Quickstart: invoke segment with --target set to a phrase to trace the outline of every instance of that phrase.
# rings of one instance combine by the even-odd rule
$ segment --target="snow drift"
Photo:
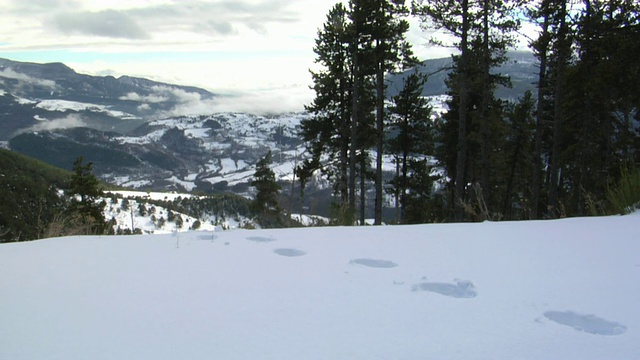
[[[586,359],[640,359],[640,214],[625,216],[548,221],[373,227],[204,232],[122,237],[79,237],[0,245],[0,359],[154,359]]]

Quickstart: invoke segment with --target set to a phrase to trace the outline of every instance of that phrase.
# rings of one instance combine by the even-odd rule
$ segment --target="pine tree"
[[[251,185],[255,187],[257,192],[255,198],[251,204],[251,209],[256,216],[259,223],[265,227],[280,227],[285,225],[281,215],[282,211],[278,202],[278,197],[281,187],[276,181],[275,174],[271,169],[272,157],[271,150],[266,155],[257,162],[256,169]]]
[[[474,193],[483,197],[479,201],[488,203],[490,208],[497,209],[501,203],[497,198],[496,185],[502,174],[497,172],[499,158],[495,156],[495,149],[499,149],[500,144],[495,141],[500,139],[503,123],[503,103],[495,98],[494,92],[497,85],[508,85],[508,79],[491,71],[506,60],[505,51],[514,41],[513,33],[519,25],[514,12],[521,1],[481,0],[475,1],[426,0],[414,1],[412,6],[414,14],[420,16],[425,27],[446,30],[457,39],[453,45],[460,51],[454,58],[454,71],[450,74],[448,85],[452,99],[449,103],[450,110],[439,125],[443,142],[438,152],[450,179],[450,205],[452,209],[453,218],[459,221],[465,219],[464,206],[471,199],[466,189],[469,183],[481,190]]]
[[[548,95],[551,91],[550,86],[548,69],[549,69],[551,38],[552,37],[551,28],[550,0],[541,0],[536,4],[532,4],[526,9],[526,13],[531,22],[538,24],[540,33],[537,39],[533,39],[530,43],[530,47],[539,61],[538,72],[536,104],[535,116],[536,120],[534,147],[532,158],[532,170],[530,190],[530,219],[538,219],[540,215],[541,193],[543,170],[545,166],[543,159],[543,148],[546,128],[545,124],[550,122],[549,118],[550,116]]]
[[[429,189],[418,189],[414,186],[422,186],[424,182],[418,181],[410,184],[410,178],[425,177],[414,173],[424,169],[424,164],[419,161],[425,157],[433,154],[433,141],[431,121],[431,108],[426,99],[422,97],[422,90],[428,78],[415,70],[404,80],[404,86],[398,95],[392,98],[393,105],[389,109],[392,116],[392,121],[388,127],[388,132],[392,135],[388,142],[388,153],[393,154],[396,160],[397,174],[391,182],[392,187],[389,192],[395,194],[401,207],[400,211],[399,222],[404,223],[408,217],[414,219],[418,218],[413,214],[407,214],[408,210],[422,211],[414,206],[409,206],[409,196],[415,197],[419,193],[430,194],[431,184],[427,184]]]
[[[504,193],[501,213],[504,219],[511,220],[527,219],[530,215],[530,210],[528,210],[528,199],[531,198],[530,193],[531,187],[530,183],[533,160],[535,141],[534,131],[536,126],[534,119],[535,100],[531,92],[527,91],[517,104],[509,104],[506,115],[508,123],[506,137],[503,150],[505,167],[505,180],[500,193]]]
[[[76,224],[73,226],[81,226],[85,228],[87,233],[93,233],[98,234],[104,232],[105,228],[105,221],[102,210],[104,206],[96,201],[103,194],[98,180],[93,174],[93,163],[82,164],[84,160],[81,155],[73,162],[73,173],[71,179],[69,192],[72,197],[70,205],[70,211],[74,217],[77,216],[77,221],[81,224]]]
[[[314,172],[319,170],[334,183],[334,189],[339,196],[341,205],[353,209],[355,205],[350,200],[350,167],[350,152],[353,152],[353,122],[351,114],[352,108],[353,81],[354,81],[352,65],[353,57],[351,46],[351,26],[349,22],[347,9],[339,2],[330,10],[323,28],[319,30],[314,51],[317,56],[316,62],[322,66],[321,70],[312,72],[316,97],[305,109],[314,116],[301,122],[301,134],[311,156],[297,170],[303,188]]]
[[[575,37],[576,57],[575,64],[568,70],[566,86],[567,98],[565,102],[567,117],[566,145],[563,149],[563,154],[574,165],[567,167],[564,171],[566,181],[571,184],[565,202],[568,208],[577,215],[586,215],[593,212],[590,203],[601,201],[605,198],[607,186],[617,178],[621,168],[634,161],[629,151],[629,140],[636,134],[629,120],[638,109],[632,98],[638,99],[639,81],[637,60],[640,37],[638,26],[640,4],[628,1],[590,1],[584,0],[582,11],[575,21]]]
[[[431,175],[432,169],[428,159],[413,158],[408,161],[407,167],[410,173],[406,181],[407,192],[404,197],[402,204],[404,210],[403,223],[412,224],[426,223],[435,221],[440,218],[436,210],[437,207],[432,195],[433,184],[438,177]]]
[[[376,194],[374,216],[374,223],[379,226],[382,222],[383,188],[383,174],[382,163],[384,152],[384,146],[385,130],[384,132],[386,89],[385,78],[386,74],[400,68],[405,68],[418,62],[413,57],[410,44],[406,41],[405,36],[409,29],[409,23],[402,17],[408,15],[408,9],[404,4],[405,0],[352,0],[351,4],[363,18],[361,26],[363,39],[366,39],[363,51],[366,55],[365,74],[372,74],[375,85],[375,142],[376,156],[375,189]]]
[[[452,203],[455,209],[454,218],[461,221],[463,217],[463,209],[461,203],[465,197],[466,187],[466,166],[468,150],[467,139],[468,106],[470,77],[468,67],[468,61],[470,49],[471,24],[475,23],[478,15],[473,12],[468,0],[457,1],[449,0],[429,0],[427,1],[413,1],[412,6],[413,13],[421,17],[426,27],[433,27],[446,30],[459,39],[456,46],[460,52],[457,63],[458,85],[458,95],[453,106],[458,109],[456,150],[455,169],[450,169],[449,175],[453,181]]]
[[[551,72],[553,84],[553,102],[552,119],[553,123],[552,134],[552,142],[549,169],[548,203],[547,208],[547,216],[553,218],[561,216],[562,210],[559,201],[561,186],[561,181],[560,174],[564,163],[562,155],[564,128],[566,120],[566,113],[564,105],[566,94],[566,77],[571,57],[572,33],[571,35],[570,20],[568,17],[568,0],[554,1],[552,11],[552,33],[556,34],[553,44]]]
[[[384,75],[396,67],[401,59],[407,58],[410,53],[408,44],[403,37],[409,24],[398,16],[406,10],[402,1],[373,1],[351,0],[346,8],[340,3],[332,8],[323,27],[319,32],[314,50],[318,56],[317,61],[324,69],[312,73],[316,98],[306,109],[313,114],[312,118],[302,122],[302,135],[312,156],[297,171],[303,184],[310,178],[314,171],[319,170],[334,184],[334,190],[340,199],[336,207],[341,223],[354,224],[356,209],[356,183],[360,180],[360,219],[364,220],[366,199],[366,184],[369,180],[369,150],[374,147],[378,148],[377,191],[382,189],[381,177],[383,148],[381,141],[384,137],[384,101],[385,93]],[[378,191],[376,210],[376,223],[381,223],[382,197]]]

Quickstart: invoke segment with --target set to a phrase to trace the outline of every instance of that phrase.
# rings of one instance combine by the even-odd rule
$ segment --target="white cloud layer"
[[[118,99],[122,100],[126,100],[145,103],[161,103],[170,99],[164,96],[155,94],[149,95],[141,95],[134,92],[130,92],[126,96],[122,96]]]
[[[49,131],[59,129],[66,129],[78,127],[83,127],[87,125],[79,114],[72,114],[62,118],[51,120],[45,120],[40,122],[26,131]]]
[[[28,83],[28,84],[33,85],[44,87],[52,89],[56,89],[57,86],[55,81],[51,80],[41,79],[32,77],[26,74],[20,73],[15,71],[11,68],[7,68],[0,70],[0,77],[2,77],[17,80]]]

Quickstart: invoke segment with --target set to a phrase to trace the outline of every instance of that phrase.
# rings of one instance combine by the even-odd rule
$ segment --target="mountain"
[[[0,141],[6,141],[23,131],[34,130],[48,130],[62,128],[83,126],[106,131],[115,131],[124,134],[138,127],[147,120],[161,117],[177,108],[193,102],[211,100],[215,95],[203,89],[193,87],[168,84],[135,77],[123,76],[116,78],[112,76],[94,76],[79,74],[62,63],[37,64],[0,59],[0,137]]]
[[[295,114],[268,117],[245,114],[231,114],[226,113],[205,116],[179,117],[146,122],[128,135],[80,127],[53,131],[26,132],[12,138],[8,143],[12,150],[37,158],[60,167],[69,169],[77,156],[83,155],[86,160],[94,163],[95,173],[105,181],[123,186],[152,190],[209,191],[230,189],[238,193],[246,192],[253,171],[252,166],[271,149],[280,167],[278,171],[283,181],[291,175],[297,154],[303,153],[302,142],[297,136],[300,120],[307,115]]]
[[[520,97],[528,90],[534,90],[537,77],[537,61],[535,57],[531,52],[523,51],[511,51],[507,53],[508,61],[493,71],[510,77],[512,86],[510,87],[499,86],[496,91],[496,96],[502,99],[509,100],[516,100]],[[445,81],[454,62],[451,58],[441,58],[423,61],[418,68],[422,73],[430,75],[422,93],[423,96],[435,96],[446,94],[448,90]],[[413,69],[398,74],[389,76],[388,80],[389,82],[388,90],[391,97],[397,95],[402,88],[404,78],[414,71]]]

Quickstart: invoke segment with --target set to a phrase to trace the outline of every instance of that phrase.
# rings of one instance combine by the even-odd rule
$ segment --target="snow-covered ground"
[[[172,213],[175,220],[170,220],[168,208],[158,205],[153,205],[149,200],[158,200],[171,202],[180,198],[184,199],[193,198],[203,198],[205,197],[190,194],[171,192],[150,192],[115,190],[106,192],[106,197],[97,199],[97,203],[105,201],[103,212],[105,220],[115,220],[114,231],[139,231],[145,234],[162,234],[182,232],[196,229],[200,231],[212,231],[224,229],[236,229],[246,223],[255,226],[251,220],[237,214],[230,214],[224,217],[220,217],[215,214],[206,214],[201,218],[195,218],[174,209]],[[316,224],[310,220],[306,224],[311,225]],[[118,199],[112,200],[113,195],[117,195]],[[141,204],[144,209],[143,213],[140,212]],[[178,216],[180,221],[176,222]]]
[[[0,245],[0,359],[20,360],[75,359],[173,359],[319,359],[639,359],[640,351],[640,213],[624,216],[549,221],[344,228],[340,227],[218,232],[212,231],[117,237],[73,237]]]

